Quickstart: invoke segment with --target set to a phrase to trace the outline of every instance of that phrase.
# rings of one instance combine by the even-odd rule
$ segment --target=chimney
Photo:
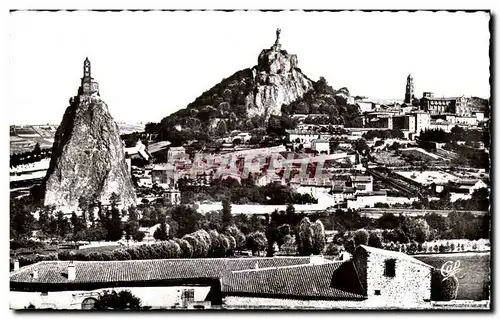
[[[74,281],[76,278],[76,271],[75,266],[72,260],[71,260],[68,266],[68,280],[70,281]]]
[[[310,265],[321,265],[325,263],[325,260],[323,255],[311,255],[310,258]]]
[[[39,270],[35,268],[34,270],[33,268],[32,277],[35,281],[36,280],[39,278],[38,271]]]
[[[20,267],[19,262],[18,258],[17,260],[16,258],[14,261],[14,267],[13,271],[18,271]]]

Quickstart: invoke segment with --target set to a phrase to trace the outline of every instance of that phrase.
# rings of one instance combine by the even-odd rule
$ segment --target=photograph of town
[[[490,57],[490,12],[404,11],[258,11],[69,10],[47,11],[10,10],[7,83],[10,133],[10,245],[9,302],[11,310],[141,310],[491,310],[490,136],[491,120]]]

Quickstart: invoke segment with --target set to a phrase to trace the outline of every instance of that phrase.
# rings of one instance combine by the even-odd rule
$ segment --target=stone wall
[[[387,277],[384,272],[385,268],[385,261],[392,258],[386,255],[369,252],[367,258],[367,267],[366,272],[367,280],[366,293],[370,301],[374,303],[387,304],[391,304],[403,306],[422,303],[426,300],[430,300],[431,292],[431,267],[400,258],[395,258],[395,277]],[[380,295],[375,295],[377,289],[380,291]]]

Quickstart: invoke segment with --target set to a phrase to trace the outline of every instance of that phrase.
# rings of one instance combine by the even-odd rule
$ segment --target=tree
[[[160,225],[155,231],[153,235],[153,237],[157,240],[164,241],[169,239],[168,228],[166,222],[167,221],[164,221],[160,223]]]
[[[297,249],[300,255],[321,254],[326,244],[326,240],[324,231],[324,227],[322,223],[319,219],[312,224],[308,217],[304,217],[301,221],[298,226],[298,231],[296,235]]]
[[[107,218],[106,222],[106,227],[108,234],[108,240],[111,241],[115,241],[120,240],[122,236],[121,219],[120,212],[116,205],[112,204],[111,211],[111,218]]]
[[[136,232],[132,234],[132,239],[136,241],[140,242],[144,239],[145,235],[144,233],[140,231],[136,231]]]
[[[65,217],[63,212],[59,211],[56,215],[57,235],[61,237],[61,238],[65,238],[68,233],[69,233],[70,227],[70,226],[66,217]]]
[[[70,218],[70,220],[73,230],[73,234],[75,234],[79,232],[83,229],[85,228],[84,225],[84,224],[81,219],[77,216],[75,212],[73,212]]]
[[[430,234],[430,228],[426,220],[420,217],[421,218],[408,218],[403,225],[403,229],[410,238],[410,240],[414,240],[420,243],[425,242],[428,238]]]
[[[145,133],[150,134],[154,134],[158,133],[158,128],[159,130],[158,123],[148,122],[145,126]]]
[[[332,242],[330,243],[329,243],[325,251],[325,255],[331,256],[335,256],[339,254],[340,253],[340,249],[338,245],[336,243]]]
[[[355,247],[357,247],[360,245],[368,245],[369,235],[368,231],[365,229],[359,229],[353,233],[353,239]]]
[[[353,254],[355,250],[356,247],[353,239],[351,238],[349,239],[348,239],[344,245],[344,247],[345,251],[351,254]]]
[[[252,251],[252,255],[258,255],[259,252],[263,250],[267,247],[267,240],[265,234],[259,231],[251,233],[247,237],[247,248],[248,248]]]
[[[31,205],[23,201],[14,199],[10,201],[10,239],[17,239],[24,238],[30,236],[35,224],[35,219],[31,213]]]
[[[246,242],[246,237],[234,224],[226,229],[226,234],[233,237],[235,240],[235,246],[236,250],[241,250],[245,248]]]
[[[382,240],[378,232],[371,232],[369,236],[368,242],[368,246],[374,247],[377,248],[382,248]]]
[[[391,213],[384,213],[378,220],[378,224],[380,228],[385,229],[393,229],[397,227],[398,227],[398,217]]]
[[[312,224],[313,238],[313,242],[312,253],[315,254],[321,254],[324,249],[326,244],[326,240],[323,223],[322,223],[320,219],[318,219]]]
[[[40,144],[37,142],[34,148],[32,153],[35,158],[39,158],[41,154],[42,151],[41,150]]]
[[[193,233],[198,230],[200,221],[201,221],[202,215],[196,212],[196,210],[190,206],[184,205],[180,205],[174,207],[171,213],[171,218],[178,223],[177,236],[181,237],[187,234]]]
[[[117,293],[114,289],[111,293],[107,290],[100,294],[93,307],[97,310],[107,310],[111,309],[116,310],[116,309],[123,310],[130,309],[135,310],[139,310],[141,307],[141,300],[137,297],[132,294],[129,290],[123,290]]]
[[[226,199],[225,198],[222,202],[222,222],[223,228],[224,230],[228,228],[233,222],[233,217],[231,213],[231,206],[230,202]]]

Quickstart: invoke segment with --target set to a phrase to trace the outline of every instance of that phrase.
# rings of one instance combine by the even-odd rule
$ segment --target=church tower
[[[92,95],[96,94],[99,95],[99,90],[98,83],[94,81],[92,77],[91,76],[91,64],[88,58],[87,56],[83,64],[83,76],[81,79],[81,86],[79,90],[79,95]]]
[[[404,103],[407,104],[411,105],[414,98],[415,98],[414,93],[414,88],[413,79],[410,73],[407,78],[406,87],[406,89]]]

